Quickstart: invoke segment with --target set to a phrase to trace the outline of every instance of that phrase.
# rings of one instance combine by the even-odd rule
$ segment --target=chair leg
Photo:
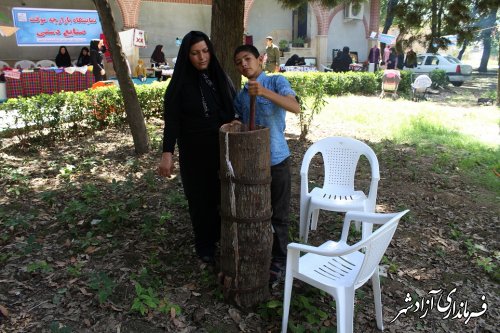
[[[372,286],[373,290],[375,307],[376,317],[376,321],[378,329],[382,331],[384,329],[383,322],[382,304],[381,299],[381,295],[380,280],[379,276],[378,267],[371,279],[372,281]]]
[[[358,230],[358,233],[361,229],[361,221],[355,221],[355,228],[357,232]]]
[[[311,219],[310,230],[316,230],[317,228],[318,219],[319,213],[319,209],[314,209],[311,215],[312,215]]]
[[[301,199],[300,210],[299,232],[299,235],[300,239],[305,240],[307,237],[307,233],[309,226],[309,201],[306,201]]]
[[[287,331],[289,312],[291,298],[291,294],[293,283],[293,277],[291,271],[291,266],[290,268],[288,264],[285,279],[284,295],[283,304],[282,328],[281,332],[286,333]]]
[[[344,289],[339,289],[337,295],[336,303],[337,325],[337,333],[353,333],[354,302],[354,288],[346,288]]]

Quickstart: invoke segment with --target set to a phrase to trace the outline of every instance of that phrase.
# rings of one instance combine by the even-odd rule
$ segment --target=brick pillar
[[[328,54],[328,35],[318,35],[315,37],[316,43],[316,50],[317,62],[317,66],[321,71],[321,65],[324,64],[322,65],[328,66],[327,60]]]

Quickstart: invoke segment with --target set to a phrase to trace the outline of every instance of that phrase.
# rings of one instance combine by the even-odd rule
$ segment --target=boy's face
[[[235,64],[239,72],[239,73],[243,75],[249,79],[255,79],[259,76],[262,71],[262,61],[261,57],[256,58],[251,52],[245,51],[237,53],[234,59]]]

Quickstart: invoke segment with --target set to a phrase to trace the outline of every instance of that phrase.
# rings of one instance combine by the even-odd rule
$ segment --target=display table
[[[81,91],[90,88],[94,82],[94,75],[90,72],[83,73],[76,71],[71,74],[64,71],[44,70],[38,70],[40,71],[26,72],[21,72],[19,78],[9,77],[6,74],[6,82],[7,98],[15,98],[20,96],[27,97],[43,93],[50,94],[62,91]]]
[[[364,68],[363,64],[359,63],[353,63],[349,65],[349,69],[352,71],[363,71]]]
[[[316,67],[312,66],[282,66],[281,69],[286,72],[316,72],[318,71]]]

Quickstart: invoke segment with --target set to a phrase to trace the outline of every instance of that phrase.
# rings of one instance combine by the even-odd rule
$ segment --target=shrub
[[[13,129],[5,131],[8,135],[14,131],[20,134],[24,134],[28,136],[47,134],[51,136],[64,134],[68,128],[75,130],[81,127],[102,128],[109,125],[116,125],[122,123],[126,120],[126,115],[121,92],[117,87],[112,86],[76,92],[63,92],[50,94],[42,94],[30,97],[12,98],[1,104],[0,109],[7,111],[16,110],[14,122],[14,126],[21,130]],[[136,85],[137,94],[142,111],[146,117],[161,116],[163,108],[163,97],[168,83],[156,83],[149,85]]]
[[[434,70],[430,72],[429,76],[432,81],[432,87],[434,88],[447,86],[450,83],[446,74],[446,71],[442,70]]]

